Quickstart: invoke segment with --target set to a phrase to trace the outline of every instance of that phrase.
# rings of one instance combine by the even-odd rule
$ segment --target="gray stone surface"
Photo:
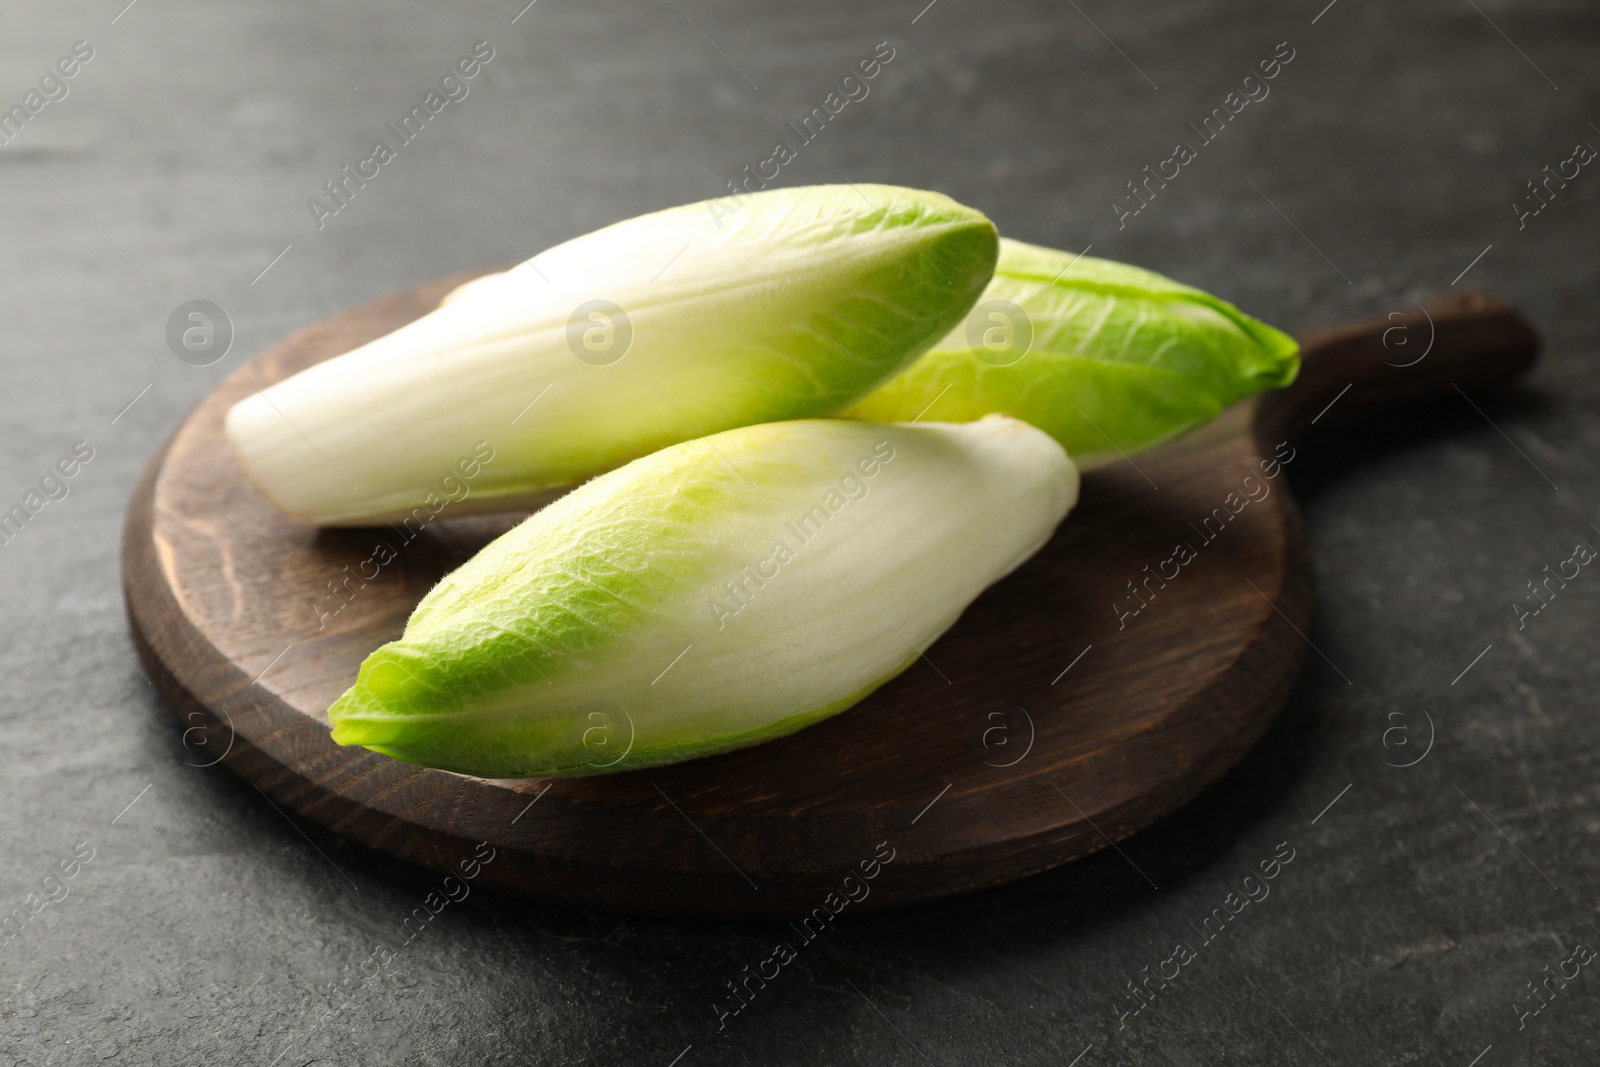
[[[79,440],[95,457],[0,556],[0,910],[66,891],[0,946],[0,1064],[412,1063],[845,1064],[1585,1064],[1600,1045],[1593,965],[1518,1025],[1529,987],[1585,941],[1598,948],[1600,797],[1593,712],[1600,576],[1587,571],[1520,632],[1512,608],[1530,580],[1596,534],[1597,171],[1591,165],[1520,231],[1510,204],[1581,139],[1600,146],[1600,14],[1580,0],[1144,4],[940,1],[866,5],[705,0],[464,4],[252,2],[98,0],[0,11],[0,103],[13,103],[80,38],[95,55],[0,153],[0,501],[9,507]],[[1111,853],[1005,889],[914,911],[842,921],[719,1031],[714,1008],[785,927],[624,919],[477,895],[446,911],[371,981],[360,964],[437,881],[287,819],[225,770],[186,767],[176,725],[131,664],[116,566],[122,512],[141,466],[174,424],[225,373],[287,332],[347,305],[441,273],[511,258],[630,214],[713,195],[882,40],[897,50],[878,80],[784,170],[783,182],[884,181],[935,187],[983,209],[1013,236],[1137,262],[1202,285],[1292,329],[1398,309],[1467,275],[1518,302],[1547,334],[1547,361],[1525,387],[1469,405],[1459,396],[1383,413],[1310,441],[1294,470],[1318,559],[1317,647],[1280,723],[1235,774],[1185,810]],[[496,55],[457,101],[320,232],[305,203],[481,39]],[[1214,143],[1120,231],[1108,204],[1285,40],[1296,57]],[[230,355],[205,369],[179,362],[164,341],[169,313],[196,297],[224,306],[237,332]],[[1283,841],[1294,861],[1209,944],[1191,929]],[[1197,954],[1140,1014],[1117,1019],[1124,983],[1160,966],[1180,940]],[[1424,741],[1419,707],[1431,714],[1437,743],[1416,767],[1394,768]],[[1381,741],[1407,715],[1413,746]]]

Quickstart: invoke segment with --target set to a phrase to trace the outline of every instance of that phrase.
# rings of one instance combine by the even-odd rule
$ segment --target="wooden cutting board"
[[[981,597],[918,664],[849,711],[777,742],[667,767],[577,779],[484,781],[331,744],[325,712],[373,649],[399,636],[411,609],[435,582],[521,516],[440,520],[405,546],[389,528],[320,530],[281,517],[247,479],[223,439],[222,416],[241,397],[394,329],[431,309],[463,274],[361,305],[300,332],[238,370],[202,402],[151,460],[128,509],[123,546],[124,587],[132,635],[157,687],[179,715],[189,763],[228,766],[280,805],[365,846],[444,873],[477,856],[479,885],[592,908],[707,916],[793,916],[867,894],[851,911],[907,904],[1001,884],[1094,853],[1179,807],[1237,763],[1282,706],[1303,657],[1313,596],[1305,531],[1289,493],[1301,432],[1368,404],[1509,380],[1534,364],[1539,338],[1510,306],[1479,290],[1458,291],[1403,314],[1304,337],[1304,370],[1293,387],[1237,406],[1201,432],[1085,476],[1080,503],[1044,551]],[[332,591],[386,540],[398,555],[347,602]]]

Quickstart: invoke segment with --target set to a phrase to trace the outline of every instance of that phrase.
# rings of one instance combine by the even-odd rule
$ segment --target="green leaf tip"
[[[1234,401],[1292,382],[1300,369],[1296,340],[1210,294],[1137,267],[1002,239],[998,265],[985,292],[966,319],[914,364],[847,411],[857,417],[888,421],[915,417],[962,422],[996,412],[1012,414],[1052,434],[1082,466],[1090,466],[1145,449],[1209,421]]]

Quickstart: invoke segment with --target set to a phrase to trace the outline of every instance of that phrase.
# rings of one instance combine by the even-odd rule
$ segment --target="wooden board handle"
[[[1505,382],[1525,373],[1537,360],[1541,342],[1537,331],[1511,304],[1480,288],[1470,287],[1437,296],[1420,305],[1352,325],[1312,332],[1301,337],[1303,366],[1297,380],[1287,388],[1261,397],[1254,425],[1260,441],[1296,440],[1315,424],[1333,421],[1363,405],[1389,403],[1456,388],[1466,389]]]

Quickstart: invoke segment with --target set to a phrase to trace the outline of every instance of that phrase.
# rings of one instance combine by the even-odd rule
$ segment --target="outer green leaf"
[[[587,483],[496,540],[424,597],[399,640],[377,650],[362,664],[356,684],[329,709],[335,742],[361,745],[413,762],[488,777],[589,773],[681,760],[786,734],[851,705],[911,665],[979,593],[1039,549],[1077,498],[1077,470],[1053,439],[1018,420],[997,417],[963,425],[883,425],[853,420],[812,420],[750,426],[668,448]]]
[[[967,319],[914,364],[849,410],[850,416],[891,421],[922,417],[959,423],[998,411],[1014,415],[1052,434],[1082,466],[1092,466],[1143,449],[1206,422],[1236,400],[1291,382],[1299,369],[1298,346],[1294,339],[1204,292],[1139,268],[1003,239],[994,278]],[[1020,317],[994,301],[1008,302],[1023,311]]]
[[[772,190],[743,198],[735,212],[693,204],[625,221],[554,247],[498,277],[462,291],[438,309],[400,330],[294,376],[236,404],[226,420],[229,438],[250,476],[283,511],[304,521],[346,525],[398,519],[414,511],[481,441],[494,450],[453,513],[521,506],[672,443],[740,425],[837,413],[897,372],[962,319],[991,275],[998,245],[993,226],[983,215],[936,193],[871,185]]]

